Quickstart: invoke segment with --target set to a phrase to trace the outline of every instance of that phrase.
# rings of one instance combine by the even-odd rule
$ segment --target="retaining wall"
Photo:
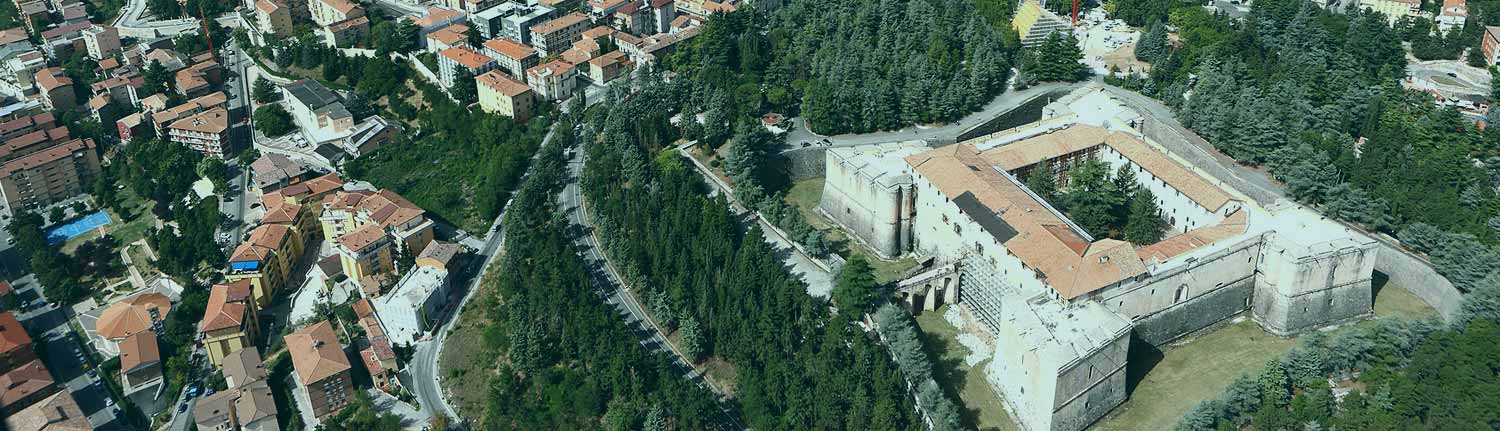
[[[1437,310],[1445,320],[1451,321],[1461,308],[1463,295],[1450,281],[1441,275],[1424,259],[1400,247],[1381,235],[1372,235],[1378,239],[1378,250],[1376,254],[1375,270],[1389,277],[1386,288],[1393,284],[1412,293]]]

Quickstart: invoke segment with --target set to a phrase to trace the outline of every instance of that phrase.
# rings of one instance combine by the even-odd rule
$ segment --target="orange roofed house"
[[[0,312],[0,373],[7,372],[33,360],[37,359],[33,346],[33,340],[11,312]]]
[[[217,284],[212,287],[203,318],[200,322],[199,329],[203,345],[207,348],[209,361],[216,366],[221,365],[225,356],[247,348],[254,349],[258,326],[256,304],[252,297],[252,286],[250,280],[242,279],[226,284]]]
[[[108,354],[118,353],[120,343],[130,336],[142,332],[162,333],[165,320],[172,307],[170,299],[161,293],[145,293],[117,301],[99,315],[96,325],[97,337],[102,340],[99,347]]]
[[[477,76],[494,69],[499,65],[493,59],[467,46],[455,46],[443,50],[438,53],[440,79],[448,87],[455,85],[455,79],[461,71],[467,72],[471,76]]]
[[[285,344],[292,358],[297,382],[301,390],[305,390],[312,406],[314,416],[321,418],[337,411],[348,404],[355,396],[350,375],[350,363],[330,323],[326,321],[322,321],[301,329],[285,337]]]
[[[145,390],[152,390],[163,381],[163,374],[161,356],[156,333],[148,331],[143,331],[131,335],[120,343],[120,377],[124,391],[128,395]]]
[[[393,259],[398,247],[414,255],[424,249],[434,236],[434,222],[426,217],[424,210],[389,189],[376,192],[366,191],[343,191],[325,197],[320,220],[324,237],[334,241],[335,250],[340,255],[344,274],[355,281],[365,276],[393,270]]]
[[[492,70],[476,77],[477,85],[477,93],[480,106],[486,112],[495,113],[521,121],[529,119],[532,115],[535,102],[533,92],[525,83],[513,79],[497,70]]]

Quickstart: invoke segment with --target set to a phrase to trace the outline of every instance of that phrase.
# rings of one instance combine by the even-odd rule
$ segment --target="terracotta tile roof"
[[[34,75],[35,82],[45,91],[50,91],[63,86],[73,85],[72,79],[66,75],[62,69],[58,67],[51,67],[37,71]]]
[[[243,387],[252,382],[263,380],[267,377],[267,371],[257,350],[252,346],[225,355],[221,366],[224,376],[230,379],[236,387]]]
[[[205,333],[225,329],[239,327],[244,321],[246,316],[247,304],[243,302],[231,301],[230,296],[230,286],[225,284],[217,284],[212,287],[205,310],[205,314],[199,324],[199,333]],[[248,284],[247,280],[240,281]]]
[[[1247,228],[1247,211],[1237,211],[1217,224],[1198,228],[1182,234],[1176,235],[1153,244],[1137,249],[1136,253],[1145,262],[1162,262],[1201,247],[1226,239],[1238,236],[1246,232]]]
[[[1215,212],[1232,199],[1229,194],[1147,144],[1135,136],[1090,125],[1074,124],[1064,129],[1024,139],[982,152],[982,157],[994,165],[1010,171],[1063,155],[1100,145],[1107,145],[1200,205]]]
[[[68,391],[60,391],[5,418],[3,423],[8,431],[89,431],[93,429],[74,399]]]
[[[252,231],[248,241],[258,246],[279,250],[289,238],[290,228],[284,225],[276,224],[262,224]]]
[[[6,29],[0,32],[0,45],[6,45],[22,41],[28,40],[29,37],[24,27],[15,27],[17,28]]]
[[[369,23],[369,19],[366,15],[331,24],[327,27],[329,31],[338,32],[361,26],[367,26]]]
[[[352,251],[357,252],[363,251],[367,247],[376,242],[385,236],[385,232],[378,226],[374,225],[368,225],[340,236],[336,241],[342,246]]]
[[[273,249],[256,245],[248,241],[240,243],[231,254],[229,261],[232,263],[237,262],[257,262],[266,263],[269,258],[274,254],[275,250]]]
[[[228,111],[222,108],[214,108],[174,122],[169,126],[171,129],[184,130],[218,135],[224,133],[228,128]]]
[[[324,4],[342,13],[348,14],[359,6],[347,0],[319,0]]]
[[[110,57],[105,59],[98,62],[99,67],[103,70],[108,71],[121,66],[117,59],[113,57]]]
[[[235,406],[240,426],[248,429],[249,425],[264,418],[272,417],[273,422],[277,411],[271,389],[268,383],[263,380],[258,380],[242,388]]]
[[[13,288],[11,284],[3,280],[0,280],[0,297],[3,297],[13,292]]]
[[[153,310],[156,318],[164,321],[172,306],[170,301],[165,295],[158,293],[147,293],[126,298],[115,303],[103,312],[96,323],[96,329],[100,336],[111,340],[122,339],[134,333],[151,330],[154,322],[152,316]]]
[[[468,25],[456,23],[430,33],[426,37],[429,39],[441,42],[445,45],[451,46],[459,44],[467,39],[466,33],[470,28]]]
[[[46,112],[40,114],[17,118],[0,124],[0,135],[10,135],[20,130],[51,127],[55,121],[55,116],[50,112]]]
[[[361,298],[353,303],[352,307],[357,317],[362,318],[372,316],[374,311],[368,298]]]
[[[75,140],[48,148],[44,150],[5,162],[0,168],[0,177],[8,176],[18,171],[45,165],[70,156],[79,151],[92,151],[95,147],[94,142],[88,139]]]
[[[261,11],[267,14],[274,13],[278,9],[282,7],[275,2],[270,0],[256,0],[256,8]]]
[[[60,142],[69,139],[69,130],[65,127],[57,127],[52,129],[42,130],[36,130],[5,141],[3,145],[0,145],[0,160],[8,159],[13,154],[23,149],[39,144],[53,142]]]
[[[465,46],[455,46],[440,51],[439,55],[446,57],[469,69],[476,69],[481,68],[494,61],[494,60]]]
[[[373,317],[367,317],[359,318],[359,324],[365,328],[367,337],[372,338],[384,338],[386,335],[376,319]]]
[[[528,76],[539,80],[547,76],[560,76],[574,69],[575,64],[558,59],[555,59],[551,61],[531,68],[527,70]]]
[[[273,207],[269,206],[267,211],[261,220],[261,224],[278,224],[287,225],[295,222],[301,207],[299,206],[282,202]]]
[[[124,339],[119,345],[121,370],[125,372],[132,371],[140,367],[159,363],[161,359],[157,338],[155,332],[143,331],[132,334]]]
[[[7,355],[14,351],[30,346],[33,341],[25,329],[16,318],[12,312],[0,312],[0,355]]]
[[[537,55],[535,48],[521,44],[515,41],[508,39],[492,39],[484,42],[484,47],[508,58],[519,61],[529,57]]]
[[[300,329],[285,337],[285,343],[293,361],[294,368],[303,385],[309,386],[348,370],[350,365],[329,321],[321,321],[307,327]]]
[[[382,293],[382,279],[372,274],[368,275],[364,275],[357,281],[366,298],[372,298],[379,297]]]
[[[440,7],[429,7],[426,12],[425,16],[416,21],[416,25],[423,28],[430,27],[450,20],[464,14],[456,10]]]
[[[632,1],[618,8],[615,12],[615,16],[629,16],[634,15],[640,11],[642,7],[641,1]]]
[[[279,205],[284,202],[287,197],[297,197],[311,200],[323,196],[327,193],[339,190],[343,185],[341,178],[335,173],[331,172],[322,176],[288,186],[266,194],[262,198],[264,204],[269,207]]]
[[[579,12],[574,12],[569,14],[537,25],[532,27],[533,35],[545,36],[545,35],[589,21],[589,17]]]
[[[596,57],[587,62],[592,66],[603,68],[622,63],[626,60],[626,55],[620,51],[612,51],[612,52]]]
[[[387,361],[395,359],[394,351],[388,338],[383,335],[370,339],[370,348],[375,355],[375,359],[383,361]]]
[[[460,246],[457,244],[435,240],[429,242],[427,246],[418,254],[417,259],[429,259],[446,266],[460,251]]]
[[[353,211],[384,228],[396,225],[401,225],[425,216],[425,211],[398,194],[388,189],[384,189],[377,192],[363,191],[350,191],[342,192],[326,197],[325,202],[327,209]]]
[[[614,32],[614,30],[607,26],[601,25],[588,29],[581,33],[582,37],[586,39],[595,39],[608,36]]]
[[[52,388],[55,382],[46,368],[40,360],[33,360],[11,371],[0,376],[0,408],[8,409],[15,404],[32,395]]]
[[[481,85],[494,90],[509,97],[514,97],[530,91],[530,88],[525,84],[510,78],[498,70],[492,70],[476,77],[477,82]]]
[[[1090,243],[1077,233],[1062,219],[983,158],[972,144],[964,143],[931,150],[906,157],[906,162],[976,221],[982,224],[986,218],[1003,225],[1014,232],[989,232],[1008,250],[1039,273],[1039,278],[1065,298],[1073,298],[1145,272],[1145,268],[1129,243],[1115,240],[1101,240]]]
[[[226,426],[231,420],[234,403],[238,396],[237,391],[225,390],[199,399],[194,406],[192,416],[198,429],[233,429]]]
[[[674,0],[651,0],[651,7],[655,9],[659,9],[664,8],[670,5],[674,4]]]

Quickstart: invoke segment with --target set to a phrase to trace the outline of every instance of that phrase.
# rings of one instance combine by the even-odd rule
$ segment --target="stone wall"
[[[1245,310],[1254,290],[1254,278],[1247,278],[1237,283],[1211,291],[1190,300],[1136,321],[1134,331],[1142,341],[1159,346],[1220,322]]]
[[[825,176],[825,160],[827,147],[815,146],[816,147],[801,148],[781,153],[784,168],[791,181],[796,181]]]
[[[1393,284],[1414,294],[1438,311],[1445,320],[1452,320],[1461,307],[1463,295],[1450,281],[1441,275],[1424,259],[1394,244],[1387,239],[1377,236],[1378,249],[1374,269],[1388,277],[1387,288]]]

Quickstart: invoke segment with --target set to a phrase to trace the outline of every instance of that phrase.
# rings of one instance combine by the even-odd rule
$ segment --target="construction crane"
[[[207,43],[208,51],[212,60],[218,62],[215,46],[212,39],[212,35],[204,9],[202,1],[199,1],[198,8],[203,34]],[[178,0],[180,6],[186,14],[187,4],[187,0]],[[1076,0],[1075,1],[1075,10],[1076,8]]]

